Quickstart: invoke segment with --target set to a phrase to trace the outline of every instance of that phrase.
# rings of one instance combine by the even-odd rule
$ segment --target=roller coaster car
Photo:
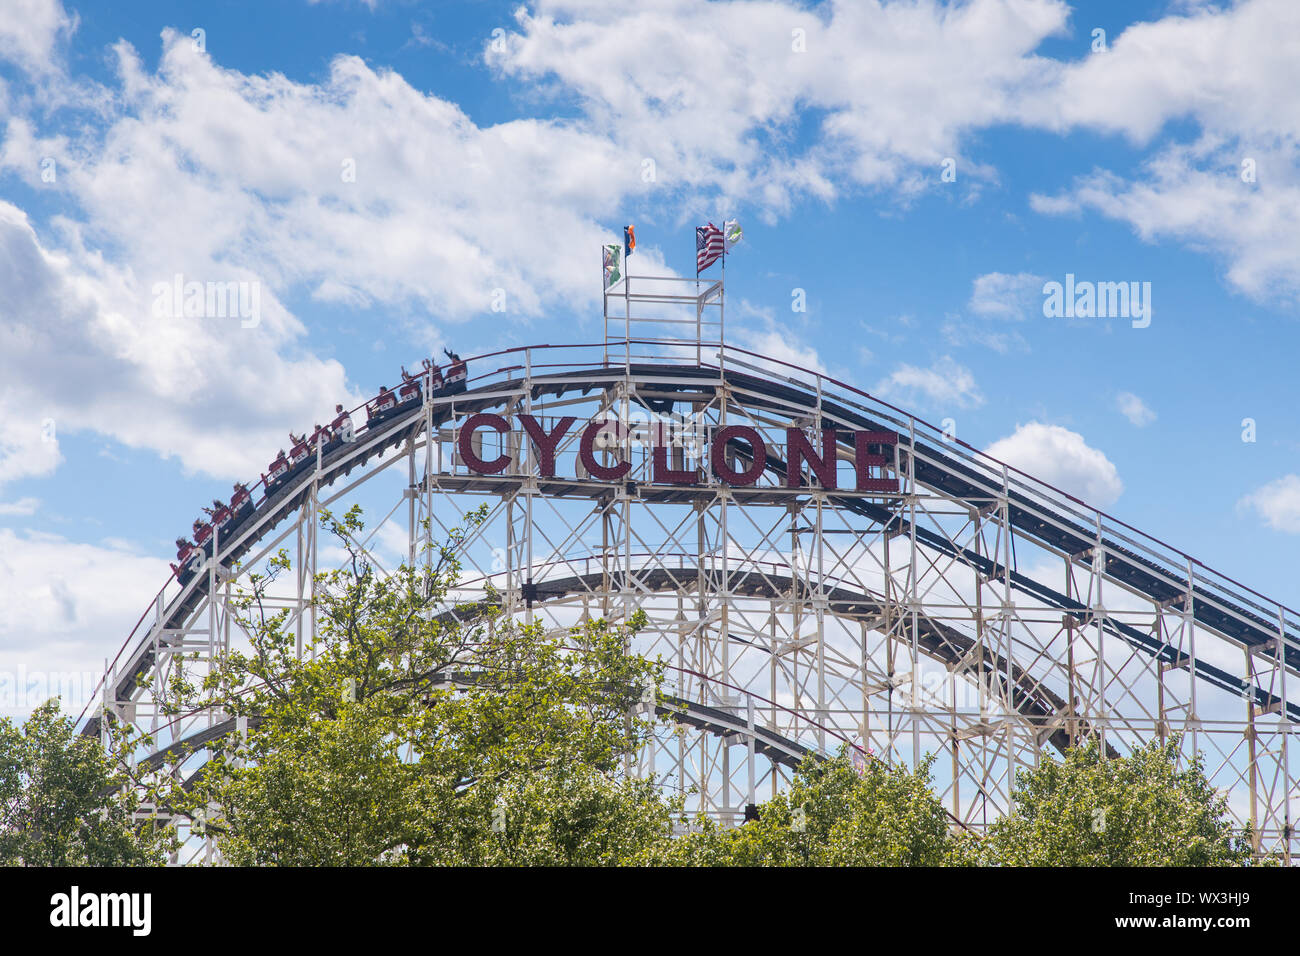
[[[203,550],[182,539],[178,539],[177,564],[172,564],[171,567],[179,583],[184,587],[202,568],[205,556]]]
[[[291,448],[288,458],[290,473],[296,470],[308,460],[310,449],[308,443],[305,438],[296,442]]]
[[[393,393],[385,387],[381,386],[380,392],[373,404],[369,403],[366,404],[368,424],[372,425],[381,422],[391,416],[398,407],[396,398]]]
[[[212,538],[212,525],[196,521],[193,533],[196,547],[208,554],[211,554]]]
[[[297,439],[292,447],[287,459],[287,470],[274,481],[277,488],[286,483],[299,473],[305,470],[313,461],[312,449],[305,437]],[[268,484],[268,494],[272,488]]]
[[[255,509],[253,504],[252,497],[246,486],[238,483],[234,485],[234,490],[229,506],[232,516],[231,531],[253,513]]]
[[[439,368],[428,359],[423,360],[424,372],[429,384],[431,395],[437,395],[441,394],[445,391],[446,385],[443,375]]]
[[[353,442],[355,438],[354,428],[350,415],[344,411],[341,405],[336,408],[339,413],[327,430],[328,436],[323,447],[323,454],[328,455],[345,444]]]
[[[445,378],[445,382],[441,394],[456,394],[465,391],[467,386],[467,365],[464,361],[458,360],[448,367]]]
[[[289,472],[289,462],[282,450],[277,457],[268,467],[268,473],[263,476],[263,482],[268,496],[284,482]]]
[[[232,513],[229,507],[215,500],[213,509],[205,509],[211,519],[211,526],[218,537],[224,540],[229,530],[232,518]]]

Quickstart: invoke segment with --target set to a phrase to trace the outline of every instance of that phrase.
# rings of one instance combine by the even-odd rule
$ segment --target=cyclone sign
[[[841,438],[851,445],[855,476],[853,491],[897,493],[900,489],[898,478],[883,474],[883,467],[894,462],[881,449],[897,445],[898,435],[892,432],[826,428],[821,431],[819,451],[802,428],[786,428],[785,433],[786,468],[785,487],[802,487],[805,464],[823,490],[839,490],[838,448]],[[744,425],[728,425],[711,429],[707,440],[708,454],[699,456],[700,463],[711,468],[713,476],[728,486],[748,486],[756,483],[768,464],[768,443],[756,428]],[[592,419],[583,426],[578,438],[578,478],[590,477],[600,481],[622,481],[633,468],[629,460],[601,461],[598,451],[617,456],[618,445],[628,433],[625,424],[613,419]],[[459,429],[458,450],[466,466],[475,473],[487,475],[503,473],[514,459],[506,452],[485,461],[478,435],[485,429],[507,436],[514,430],[506,417],[493,413],[477,413],[466,418]],[[520,413],[518,420],[532,445],[540,477],[553,478],[556,474],[556,453],[563,438],[572,433],[578,419],[570,415],[559,419],[549,431],[535,416]],[[680,460],[669,463],[670,440],[651,440],[651,483],[684,486],[701,486],[708,483],[702,468],[686,469]]]

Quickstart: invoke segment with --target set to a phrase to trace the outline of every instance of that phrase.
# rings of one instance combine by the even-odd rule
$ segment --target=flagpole
[[[698,230],[696,233],[697,241],[696,260],[697,264],[696,275],[697,343],[696,341],[697,353],[697,366],[702,365],[702,348],[701,344],[702,336],[701,328],[702,312],[702,307],[700,301],[700,274],[698,240]]]
[[[726,221],[724,217],[722,246],[723,244],[721,283],[719,298],[719,362],[720,368],[724,363],[724,321],[725,299],[725,268],[727,256]]]

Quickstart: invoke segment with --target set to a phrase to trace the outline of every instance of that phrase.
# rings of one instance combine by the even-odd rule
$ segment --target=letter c
[[[613,424],[617,436],[621,439],[623,432],[622,424],[615,422],[611,423],[605,420],[595,420],[586,426],[581,436],[579,450],[581,462],[587,473],[602,481],[620,481],[632,468],[631,462],[622,461],[612,467],[601,464],[597,459],[593,448],[596,435],[608,425]]]

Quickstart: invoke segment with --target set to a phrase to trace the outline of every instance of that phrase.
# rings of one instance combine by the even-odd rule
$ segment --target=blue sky
[[[734,344],[825,371],[937,423],[951,417],[962,440],[1000,454],[1291,607],[1300,606],[1293,570],[1300,526],[1300,421],[1293,378],[1300,265],[1299,62],[1278,39],[1300,26],[1293,1],[1064,4],[1055,0],[799,3],[544,0],[534,3],[294,2],[85,4],[22,0],[0,10],[0,607],[0,668],[97,666],[164,580],[173,538],[236,478],[255,478],[292,429],[306,428],[339,401],[357,401],[446,344],[469,355],[515,344],[592,340],[600,334],[596,247],[636,222],[641,267],[691,272],[695,224],[737,216],[746,233],[728,268],[729,338]],[[1150,282],[1153,320],[1143,329],[1124,318],[1045,318],[1042,286],[1069,273],[1082,280]],[[150,316],[153,285],[179,273],[196,280],[259,282],[261,322]],[[507,291],[506,312],[490,311],[495,288]],[[805,290],[807,312],[791,312],[793,290]],[[1257,441],[1242,441],[1243,419],[1254,419]]]

